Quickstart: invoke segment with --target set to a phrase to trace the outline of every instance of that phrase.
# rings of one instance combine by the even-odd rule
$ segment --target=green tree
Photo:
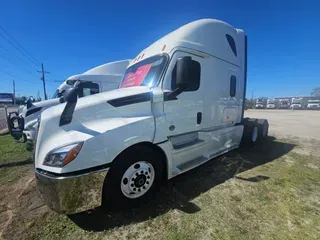
[[[314,88],[311,93],[312,96],[320,96],[320,87],[316,88]]]

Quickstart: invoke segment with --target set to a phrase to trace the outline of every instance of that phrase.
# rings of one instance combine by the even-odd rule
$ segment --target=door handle
[[[200,124],[202,120],[202,114],[203,113],[199,112],[197,114],[197,124]]]

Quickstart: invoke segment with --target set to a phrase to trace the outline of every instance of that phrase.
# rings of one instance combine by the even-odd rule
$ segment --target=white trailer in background
[[[265,108],[265,104],[263,99],[257,99],[256,101],[255,108],[257,109],[261,109]]]
[[[276,109],[276,99],[268,99],[267,102],[266,108],[269,109]]]
[[[243,118],[246,90],[247,40],[243,30],[236,29],[224,22],[212,19],[205,19],[192,22],[166,35],[142,51],[129,65],[119,89],[78,99],[77,94],[82,88],[81,83],[71,89],[66,96],[66,103],[60,104],[42,112],[39,121],[39,129],[35,149],[35,169],[38,188],[43,199],[50,208],[61,213],[73,213],[99,206],[102,202],[118,208],[133,204],[143,204],[152,190],[163,180],[170,179],[202,164],[243,144],[251,145],[268,135],[268,120]]]
[[[307,109],[310,110],[320,110],[320,100],[309,100],[307,104]]]
[[[290,106],[290,100],[288,99],[279,99],[279,101],[278,108],[281,109],[288,109]]]
[[[118,88],[130,60],[122,60],[101,65],[87,71],[82,74],[75,75],[70,77],[61,84],[57,89],[52,99],[34,103],[29,100],[26,105],[19,107],[18,112],[9,113],[8,122],[9,129],[15,140],[24,139],[20,142],[24,142],[27,140],[34,141],[37,133],[36,131],[37,127],[37,120],[43,110],[64,102],[65,102],[63,95],[74,86],[76,82],[81,82],[83,87],[78,93],[79,98],[84,97],[101,92],[109,91]]]
[[[303,102],[303,98],[292,98],[291,104],[290,108],[293,109],[300,109],[304,108],[302,106]]]

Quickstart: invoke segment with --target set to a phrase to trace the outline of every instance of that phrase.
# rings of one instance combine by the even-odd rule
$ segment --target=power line
[[[18,79],[22,81],[27,81],[25,82],[33,83],[33,84],[35,83],[25,79],[21,79],[21,78],[16,76],[1,69],[0,70],[0,71],[8,75],[9,76],[14,77],[12,78]],[[6,78],[5,80],[7,80]]]
[[[22,62],[27,65],[31,68],[35,69],[33,65],[32,67],[30,64],[19,57],[15,55],[14,55],[16,58]],[[0,45],[0,48],[4,49],[7,53],[9,51],[4,47]]]
[[[12,43],[12,41],[11,41],[7,38],[1,33],[0,34],[3,38],[4,38],[13,46],[24,55],[28,57],[30,61],[31,61],[37,65],[37,66],[41,64],[38,60],[33,57],[25,48],[21,46],[21,44],[16,41],[1,25],[0,27],[3,31],[4,32],[21,48],[24,52],[23,52]]]
[[[30,74],[31,76],[32,74],[32,73],[26,70],[16,63],[14,62],[10,59],[0,54],[0,58],[1,57],[6,60],[13,64],[22,70]]]
[[[20,79],[21,78],[17,77],[14,75],[5,71],[0,69],[0,71],[12,77]]]
[[[9,37],[11,38],[11,40],[9,39],[0,32],[0,35],[5,39],[15,48],[21,53],[25,56],[37,67],[42,64],[28,52],[18,41],[14,38],[1,26],[0,27],[5,34]],[[22,61],[22,59],[16,56],[16,57]],[[18,48],[19,46],[20,48],[20,49]],[[4,49],[7,51],[5,48]],[[23,51],[20,50],[22,49]]]

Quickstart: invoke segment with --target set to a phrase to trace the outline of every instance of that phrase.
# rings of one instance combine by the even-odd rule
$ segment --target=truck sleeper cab
[[[41,115],[35,151],[35,170],[39,192],[47,205],[56,212],[68,214],[86,210],[98,206],[102,203],[120,207],[143,202],[160,181],[169,179],[200,165],[217,156],[239,147],[242,142],[252,144],[268,135],[268,120],[251,120],[243,117],[246,82],[246,37],[244,32],[218,20],[204,19],[187,24],[165,36],[141,52],[129,65],[119,89],[90,96],[85,99],[77,99],[77,91],[81,90],[81,84],[77,85],[66,97],[67,102],[46,110]]]
[[[256,101],[255,108],[258,109],[263,109],[264,107],[264,103],[262,99],[257,99]]]
[[[307,103],[307,109],[310,110],[320,110],[320,100],[309,100]]]
[[[281,109],[287,109],[291,106],[290,105],[289,99],[280,99],[279,102],[278,108]]]
[[[268,99],[267,102],[266,108],[269,109],[276,109],[276,99]]]
[[[29,99],[25,107],[20,107],[18,113],[15,112],[9,113],[8,122],[9,129],[12,136],[18,142],[22,137],[22,142],[35,140],[37,125],[37,120],[41,113],[43,111],[48,108],[64,102],[63,94],[74,86],[75,82],[79,81],[83,82],[82,87],[82,91],[79,91],[78,96],[80,97],[84,97],[101,92],[112,90],[118,88],[124,74],[126,68],[131,60],[122,60],[119,61],[108,63],[98,66],[81,74],[71,76],[60,85],[54,94],[52,99],[34,103],[32,103]]]
[[[290,108],[293,109],[302,109],[303,107],[303,98],[292,98],[292,102]]]

